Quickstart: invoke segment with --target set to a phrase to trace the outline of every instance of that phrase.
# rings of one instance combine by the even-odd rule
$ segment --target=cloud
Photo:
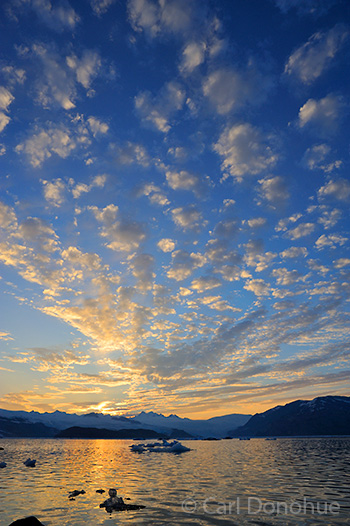
[[[101,236],[107,239],[107,245],[111,250],[126,252],[131,252],[139,248],[140,244],[146,239],[146,235],[145,228],[143,224],[121,216],[118,207],[115,205],[111,204],[102,209],[95,206],[88,207],[94,213],[96,220],[102,224]]]
[[[199,293],[201,293],[214,288],[221,286],[222,284],[220,280],[212,276],[203,276],[193,280],[191,283],[191,288]]]
[[[343,25],[338,25],[326,32],[318,32],[312,35],[307,42],[291,54],[285,67],[285,74],[296,76],[301,81],[306,84],[310,84],[316,80],[328,68],[331,61],[341,48],[348,36],[348,32]]]
[[[313,232],[315,228],[315,224],[311,223],[300,223],[298,226],[293,229],[289,230],[286,235],[290,238],[294,240],[299,239],[303,237],[305,237],[309,235]]]
[[[101,65],[101,60],[98,52],[89,50],[85,50],[82,55],[80,59],[76,55],[72,55],[66,58],[67,65],[74,73],[76,77],[77,82],[81,84],[84,88],[88,90],[93,80],[97,75]]]
[[[53,101],[66,110],[70,110],[74,108],[78,90],[79,84],[85,88],[89,96],[94,94],[90,88],[92,82],[97,75],[101,65],[101,60],[99,55],[96,51],[84,50],[80,59],[75,55],[71,55],[64,58],[51,46],[42,44],[34,44],[32,47],[32,57],[37,63],[39,58],[40,69],[37,74],[38,79],[36,85],[38,95],[37,100],[47,109]],[[91,125],[94,126],[94,117],[92,117]],[[102,132],[101,127],[98,131]]]
[[[248,280],[244,286],[245,290],[252,291],[257,297],[269,295],[270,287],[271,286],[263,281],[265,280],[259,279],[250,279],[252,280]]]
[[[291,216],[280,220],[275,228],[276,231],[285,231],[287,230],[287,226],[291,223],[294,223],[298,221],[302,216],[302,214],[298,213],[296,213]]]
[[[114,4],[116,0],[90,0],[90,4],[94,12],[97,16],[100,16],[106,13],[110,7]]]
[[[70,184],[73,185],[72,190],[71,189],[74,199],[78,199],[82,194],[90,192],[93,188],[103,188],[106,182],[107,178],[108,177],[104,174],[100,174],[102,175],[98,175],[93,178],[91,183],[89,184],[83,183],[79,183],[75,184],[73,179],[70,180]]]
[[[166,238],[162,238],[164,239],[159,240],[157,244],[158,248],[164,252],[172,252],[175,248],[175,243],[172,239]]]
[[[287,13],[290,9],[296,9],[299,14],[303,14],[319,16],[325,13],[340,0],[303,0],[301,3],[300,0],[271,0],[280,8],[283,13]]]
[[[269,251],[267,252],[263,252],[263,242],[259,239],[255,239],[257,240],[252,240],[245,244],[244,247],[246,251],[244,258],[244,260],[248,266],[255,267],[255,272],[261,272],[268,268],[269,264],[276,258],[277,254]]]
[[[259,180],[260,188],[260,195],[270,204],[278,207],[284,204],[288,199],[290,197],[285,180],[280,176],[276,176],[274,177],[267,177],[263,179]]]
[[[145,291],[151,289],[155,276],[154,270],[155,264],[155,260],[152,255],[143,253],[136,255],[131,259],[130,263],[130,267],[132,270],[132,274],[137,278],[138,282],[137,284],[138,290]]]
[[[206,44],[203,42],[189,42],[185,47],[183,51],[182,58],[179,68],[180,72],[185,75],[192,73],[194,69],[203,63],[205,58]]]
[[[304,128],[306,126],[310,126],[318,132],[318,133],[335,131],[338,126],[341,115],[341,111],[344,106],[342,99],[339,96],[330,95],[318,100],[310,99],[299,109],[299,120],[298,124],[300,128]]]
[[[167,33],[174,34],[183,34],[187,32],[191,26],[192,12],[192,4],[184,0],[128,0],[128,8],[129,18],[134,30],[138,32],[143,31],[149,36],[153,38]]]
[[[40,21],[52,29],[59,32],[66,30],[74,30],[80,19],[77,14],[67,1],[63,2],[59,2],[55,1],[53,5],[50,0],[15,0],[12,3],[11,8],[16,11],[25,14],[24,10],[28,8],[35,12]]]
[[[12,94],[3,86],[0,86],[0,131],[1,133],[10,121],[11,119],[6,113],[8,110],[9,105],[13,102],[14,98]]]
[[[145,183],[136,189],[136,197],[147,196],[149,200],[152,205],[165,206],[171,204],[167,197],[163,192],[160,187],[157,186],[152,183]]]
[[[203,219],[201,212],[193,205],[186,207],[179,207],[175,209],[171,210],[172,218],[175,224],[185,230],[189,229],[197,231],[204,227],[206,223]]]
[[[203,93],[210,101],[220,115],[224,115],[232,111],[236,111],[247,103],[258,103],[263,100],[272,84],[272,80],[265,78],[253,68],[243,72],[239,72],[228,68],[217,70],[209,74],[207,78],[203,81]]]
[[[218,238],[225,238],[231,240],[239,231],[237,220],[231,219],[229,220],[223,220],[216,224],[213,230],[213,235],[217,237]]]
[[[303,276],[296,270],[292,270],[290,271],[286,268],[280,268],[276,269],[272,269],[272,276],[275,278],[278,285],[287,286],[291,285],[303,279]]]
[[[165,173],[167,182],[170,187],[174,190],[184,190],[191,191],[198,197],[202,196],[208,188],[210,184],[210,181],[208,177],[200,177],[200,176],[185,170],[178,171],[167,169]]]
[[[105,134],[108,132],[109,128],[108,124],[105,123],[95,117],[89,117],[87,120],[89,126],[94,137],[96,137],[96,135]]]
[[[68,157],[78,146],[76,138],[73,137],[71,131],[65,126],[58,127],[51,125],[45,129],[40,129],[30,137],[23,142],[17,145],[15,149],[17,153],[24,153],[29,159],[31,165],[36,168],[41,166],[44,161],[50,158],[54,154],[64,159]]]
[[[0,201],[0,228],[5,229],[11,229],[17,226],[17,218],[15,213],[13,209],[4,203]]]
[[[329,173],[340,167],[342,164],[342,160],[337,160],[333,162],[329,163],[325,163],[325,159],[330,155],[331,149],[328,145],[324,144],[319,144],[307,149],[303,157],[303,164],[311,170],[319,169],[326,173]]]
[[[28,243],[44,252],[51,253],[58,251],[58,236],[49,224],[40,218],[34,217],[29,217],[20,224],[18,230],[21,237]]]
[[[10,65],[6,65],[1,68],[1,71],[7,80],[9,86],[14,86],[18,84],[22,85],[26,79],[26,74],[25,70]]]
[[[267,222],[267,219],[262,217],[256,217],[258,218],[254,218],[247,220],[247,222],[248,226],[253,229],[259,228],[265,226]]]
[[[283,258],[296,258],[305,257],[308,255],[308,251],[306,247],[288,247],[290,248],[286,249],[279,254]]]
[[[40,71],[38,75],[37,87],[38,101],[47,109],[53,101],[66,110],[70,110],[75,107],[76,89],[74,78],[58,54],[47,46],[40,44],[36,44],[32,46],[34,58],[36,62],[40,61]]]
[[[4,110],[6,111],[8,110],[8,106],[11,104],[14,99],[13,95],[3,86],[0,86],[0,110]]]
[[[348,258],[340,258],[338,259],[333,261],[333,264],[335,268],[340,269],[350,265],[350,259]]]
[[[334,208],[333,210],[323,210],[321,217],[318,218],[318,222],[323,225],[324,229],[327,230],[331,228],[337,224],[340,219],[342,215],[341,211],[338,209]]]
[[[243,180],[243,176],[255,175],[260,173],[273,166],[277,161],[277,156],[267,144],[260,131],[248,123],[244,124],[240,124],[227,127],[220,136],[218,141],[214,146],[214,150],[224,159],[221,166],[223,171],[227,172],[239,181]]]
[[[117,158],[118,162],[122,164],[127,165],[135,163],[145,167],[149,166],[150,162],[150,157],[145,147],[141,144],[128,141],[122,146],[115,146],[117,154]]]
[[[56,207],[59,207],[64,201],[65,183],[59,178],[51,181],[42,180],[44,195],[45,199],[51,204]]]
[[[341,201],[348,201],[350,197],[350,182],[346,179],[340,178],[336,180],[330,180],[323,186],[318,190],[318,197],[320,200],[325,199],[335,199]]]
[[[0,112],[0,132],[2,132],[6,126],[7,126],[11,119],[10,118],[10,117],[3,112]]]
[[[342,246],[349,240],[345,237],[338,234],[333,234],[327,235],[323,234],[317,239],[315,243],[315,247],[320,250],[328,247],[334,249],[337,245]]]
[[[177,250],[172,253],[172,266],[167,273],[168,277],[177,281],[181,281],[191,276],[195,269],[199,268],[204,266],[206,262],[206,258],[202,254],[196,253],[190,253],[184,250]]]
[[[169,120],[171,116],[182,108],[185,98],[185,93],[182,88],[178,83],[172,81],[167,83],[156,97],[154,98],[150,92],[140,92],[135,98],[135,107],[142,120],[145,124],[149,124],[154,128],[166,134],[171,128]]]

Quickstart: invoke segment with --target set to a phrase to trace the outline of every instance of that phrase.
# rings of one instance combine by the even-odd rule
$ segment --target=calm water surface
[[[0,526],[8,526],[13,520],[34,514],[47,526],[119,525],[168,526],[206,525],[269,526],[331,526],[350,525],[350,438],[284,439],[273,441],[258,439],[248,441],[224,440],[218,442],[182,441],[193,450],[178,456],[164,453],[135,454],[129,451],[129,444],[136,443],[128,440],[61,440],[21,439],[1,440],[0,462],[5,460],[7,467],[0,470]],[[107,513],[98,506],[108,496],[95,493],[99,489],[117,488],[119,495],[131,498],[127,502],[146,505],[146,510]],[[75,501],[68,501],[68,491],[85,489],[86,493],[77,497]],[[29,457],[37,459],[36,468],[26,468],[23,463]],[[330,514],[329,506],[335,502],[340,505],[339,513],[334,506]]]

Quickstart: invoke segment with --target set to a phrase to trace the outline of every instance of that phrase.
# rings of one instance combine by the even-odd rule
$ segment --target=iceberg
[[[130,446],[131,451],[139,453],[149,452],[168,453],[180,454],[181,453],[191,451],[191,449],[185,446],[176,440],[169,442],[167,440],[163,439],[162,443],[159,442],[143,444],[134,444]]]

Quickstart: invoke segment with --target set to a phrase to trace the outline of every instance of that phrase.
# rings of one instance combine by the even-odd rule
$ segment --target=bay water
[[[0,526],[7,526],[16,519],[35,514],[46,526],[115,526],[137,525],[148,526],[226,525],[247,526],[337,526],[350,525],[350,438],[330,437],[326,438],[286,438],[269,441],[263,439],[207,441],[181,441],[192,450],[179,455],[152,452],[140,454],[130,451],[130,445],[138,442],[127,440],[0,439],[0,462],[7,462],[7,467],[0,470]],[[108,497],[108,488],[116,488],[119,495],[129,499],[126,503],[144,505],[146,509],[108,513],[98,506]],[[37,460],[35,468],[27,467],[22,463],[29,457]],[[69,501],[68,494],[75,489],[86,492]],[[99,489],[105,489],[104,495],[95,492]]]

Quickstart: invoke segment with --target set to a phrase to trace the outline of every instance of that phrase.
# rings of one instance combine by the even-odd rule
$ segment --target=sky
[[[350,284],[349,217],[350,190],[349,165],[350,3],[346,0],[9,0],[1,3],[0,30],[0,405],[1,409],[136,414],[142,410],[198,418],[234,413],[256,413],[293,400],[330,394],[349,395],[350,376],[349,357],[350,346],[349,301]]]

